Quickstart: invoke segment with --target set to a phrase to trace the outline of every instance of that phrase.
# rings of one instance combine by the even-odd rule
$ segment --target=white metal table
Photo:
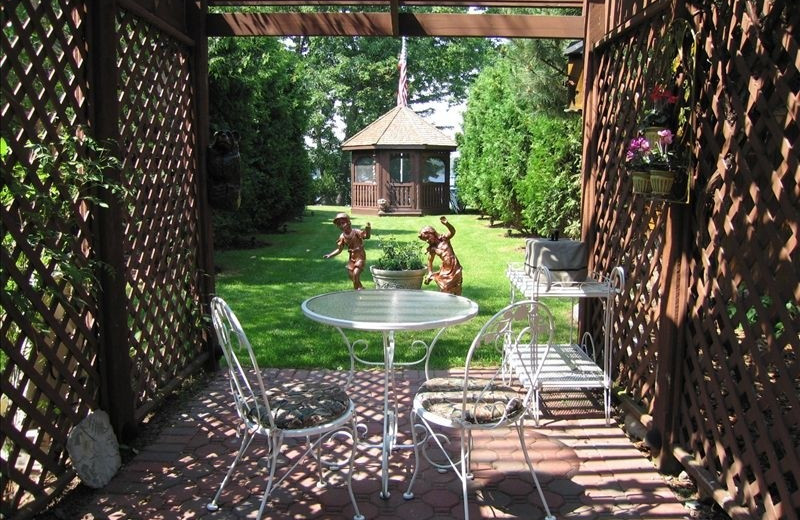
[[[362,290],[328,293],[310,298],[301,304],[303,313],[312,320],[335,327],[341,334],[348,348],[351,359],[350,373],[347,381],[348,387],[352,381],[356,362],[367,365],[384,367],[384,418],[382,444],[373,446],[382,449],[381,472],[382,485],[381,498],[388,498],[388,461],[392,450],[400,448],[412,448],[412,444],[397,444],[397,404],[391,400],[395,366],[417,365],[424,362],[427,377],[430,354],[437,340],[447,327],[467,321],[478,313],[478,305],[465,297],[425,290]],[[395,331],[430,330],[439,329],[429,344],[415,339],[412,345],[424,347],[423,355],[418,359],[408,362],[395,362]],[[366,360],[359,356],[356,348],[359,343],[367,343],[362,339],[351,341],[342,329],[382,332],[384,361]]]

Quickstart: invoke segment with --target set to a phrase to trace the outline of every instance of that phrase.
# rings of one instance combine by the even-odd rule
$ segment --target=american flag
[[[397,106],[408,106],[407,74],[406,59],[406,39],[403,37],[400,57],[398,66],[399,70],[399,80],[397,96]]]

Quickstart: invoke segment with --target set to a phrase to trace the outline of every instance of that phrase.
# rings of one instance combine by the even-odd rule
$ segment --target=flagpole
[[[401,51],[398,65],[399,73],[399,77],[397,97],[397,106],[408,106],[407,74],[406,51],[406,36],[402,37]]]

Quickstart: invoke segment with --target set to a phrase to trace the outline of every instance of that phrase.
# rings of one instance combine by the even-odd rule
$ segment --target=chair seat
[[[335,421],[347,413],[350,407],[350,400],[347,394],[341,387],[331,384],[299,383],[285,388],[273,389],[267,392],[276,427],[280,429],[288,430],[314,427]],[[248,412],[248,418],[264,427],[269,427],[266,410],[261,407],[252,406]]]
[[[450,378],[433,378],[423,383],[416,395],[415,404],[427,412],[454,421],[462,421],[473,424],[485,424],[496,423],[502,420],[514,420],[525,411],[522,395],[515,388],[479,379],[470,379],[467,397],[466,409],[463,409],[464,387],[464,377],[452,377]]]

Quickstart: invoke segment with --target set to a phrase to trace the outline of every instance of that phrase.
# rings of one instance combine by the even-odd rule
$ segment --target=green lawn
[[[221,270],[216,279],[217,294],[227,301],[239,318],[257,354],[261,367],[319,367],[341,369],[349,366],[349,358],[342,339],[334,328],[313,322],[303,315],[300,306],[303,300],[320,293],[353,289],[345,271],[346,251],[333,259],[323,260],[323,255],[334,250],[339,231],[332,223],[333,216],[340,211],[349,212],[349,208],[330,206],[310,206],[302,221],[290,223],[286,233],[257,236],[269,245],[256,249],[215,252],[215,264]],[[432,356],[432,366],[439,368],[463,364],[463,357],[473,337],[488,318],[510,301],[510,287],[505,275],[506,263],[523,261],[525,238],[517,236],[509,237],[506,228],[489,226],[489,221],[473,214],[448,215],[457,232],[451,243],[464,269],[463,295],[477,302],[480,308],[478,317],[464,324],[450,328],[441,336]],[[368,265],[379,256],[377,237],[390,237],[419,241],[421,253],[425,245],[415,237],[424,225],[432,225],[440,232],[446,231],[436,216],[412,217],[386,217],[351,215],[354,228],[362,228],[369,220],[372,224],[372,239],[365,241]],[[351,337],[371,339],[372,357],[380,359],[380,338],[376,335],[348,333]],[[398,335],[400,341],[413,338],[431,339],[433,332],[414,332]],[[367,271],[361,277],[366,289],[375,287]],[[402,347],[396,357],[401,361],[414,357]],[[563,320],[568,313],[568,305],[554,310]],[[437,290],[433,282],[423,290]]]

